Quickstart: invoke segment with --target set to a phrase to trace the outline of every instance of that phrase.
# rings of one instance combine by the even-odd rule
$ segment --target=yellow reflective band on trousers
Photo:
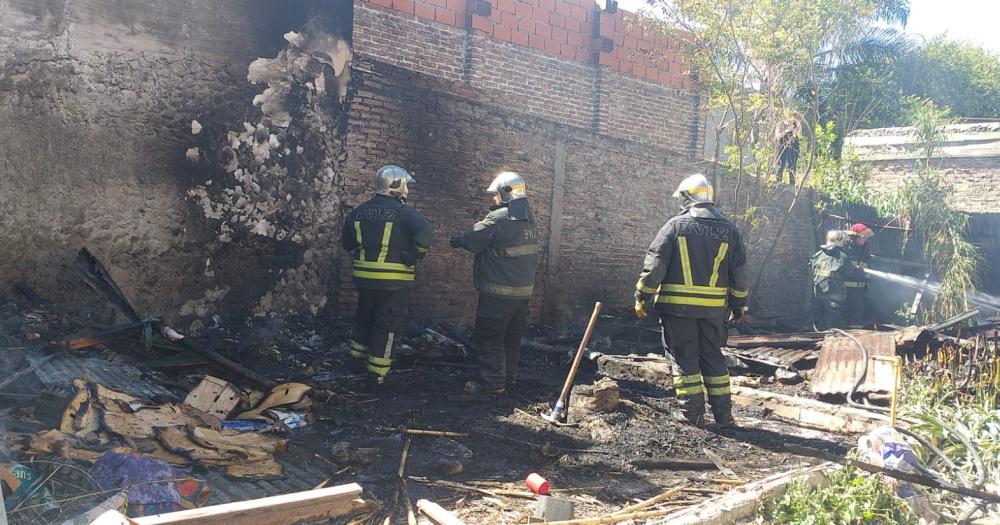
[[[731,395],[731,386],[727,385],[720,387],[710,387],[712,386],[707,387],[707,392],[709,396],[714,396]]]
[[[738,298],[746,298],[748,295],[748,290],[738,290],[730,287],[729,292],[733,297]]]
[[[384,224],[381,246],[377,261],[380,263],[384,263],[388,254],[391,235],[393,227],[393,221],[389,221]]]
[[[693,396],[703,394],[705,393],[705,388],[701,383],[696,385],[686,386],[675,386],[675,392],[677,396]]]
[[[729,374],[727,374],[720,376],[704,376],[704,383],[709,386],[726,385],[730,383],[731,378]]]
[[[709,284],[710,287],[716,287],[719,276],[719,268],[727,253],[728,249],[728,243],[724,242],[719,245],[717,254],[714,260],[712,273]]]
[[[389,359],[372,356],[368,356],[368,361],[367,370],[378,375],[383,376],[387,375],[390,371],[393,361]]]
[[[506,297],[530,297],[533,292],[534,285],[522,286],[512,286],[494,283],[484,283],[483,286],[484,287],[483,291],[489,294]]]
[[[368,347],[356,341],[352,340],[350,342],[350,356],[356,358],[363,358],[367,357],[367,353]]]
[[[704,393],[703,379],[701,374],[690,374],[692,375],[678,376],[674,376],[673,380],[676,396],[690,396],[702,394]]]
[[[516,246],[505,248],[498,248],[493,250],[494,254],[498,256],[510,258],[534,254],[538,253],[538,244],[529,244],[527,245]]]
[[[689,286],[693,285],[693,281],[691,269],[691,265],[689,255],[686,237],[677,237],[679,252],[680,252],[682,269],[684,281],[684,284]]]
[[[661,294],[657,297],[656,302],[660,304],[672,304],[696,306],[715,307],[725,308],[726,304],[726,298],[709,298],[669,295]]]
[[[715,396],[727,395],[731,394],[730,381],[730,374],[726,374],[721,376],[704,376],[704,383],[705,383],[708,395]]]
[[[354,221],[354,226],[356,237],[356,241],[359,246],[359,259],[364,261],[365,257],[365,253],[361,229],[361,221]]]
[[[416,248],[415,248],[418,253],[427,253],[429,250],[429,248],[422,247],[420,246],[416,246]]]

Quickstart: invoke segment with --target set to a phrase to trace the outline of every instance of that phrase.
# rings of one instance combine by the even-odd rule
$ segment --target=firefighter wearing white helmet
[[[844,328],[847,296],[846,282],[850,280],[864,279],[863,271],[851,261],[846,249],[850,239],[847,233],[841,230],[829,230],[826,236],[826,243],[809,259],[814,278],[813,297],[813,318],[815,329],[822,330],[833,328]]]
[[[654,303],[660,317],[664,350],[674,356],[673,380],[678,402],[686,419],[693,425],[704,425],[706,394],[717,425],[724,427],[737,426],[732,411],[729,374],[721,348],[727,336],[726,321],[739,322],[745,313],[748,294],[747,256],[741,234],[736,226],[714,206],[712,186],[702,174],[695,174],[683,179],[673,196],[681,199],[682,211],[663,226],[649,246],[635,292],[635,313],[641,320],[647,316],[647,304]]]
[[[405,202],[409,194],[408,185],[414,181],[413,177],[404,169],[398,166],[392,165],[388,165],[379,169],[376,174],[375,181],[375,194],[390,196],[404,202]]]
[[[532,294],[538,261],[537,229],[528,204],[525,181],[518,173],[502,172],[495,176],[486,191],[491,195],[493,203],[488,214],[468,231],[452,236],[450,243],[453,248],[463,248],[475,254],[474,271],[474,283],[479,293],[475,331],[475,339],[479,346],[479,363],[478,378],[466,384],[466,392],[500,394],[512,388],[517,383],[521,339],[527,326],[528,303]]]
[[[714,203],[714,191],[711,185],[705,176],[701,174],[693,174],[682,180],[673,196],[677,198],[683,198],[686,202],[697,203],[706,203],[710,204]]]
[[[358,288],[358,304],[353,332],[350,343],[351,368],[362,373],[366,370],[372,374],[378,384],[384,383],[393,363],[393,352],[399,329],[406,316],[405,290],[414,284],[416,263],[429,251],[433,237],[433,229],[431,223],[411,207],[405,205],[413,178],[404,168],[388,164],[377,171],[374,182],[375,195],[352,211],[343,224],[341,241],[343,248],[353,254],[353,279]]]

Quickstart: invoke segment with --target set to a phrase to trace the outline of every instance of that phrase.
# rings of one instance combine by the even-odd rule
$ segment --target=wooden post
[[[566,145],[564,141],[559,141],[556,145],[552,193],[549,222],[549,233],[546,251],[546,264],[542,316],[543,324],[552,324],[557,315],[558,298],[559,294],[558,272],[559,252],[561,241],[564,191],[565,181]]]

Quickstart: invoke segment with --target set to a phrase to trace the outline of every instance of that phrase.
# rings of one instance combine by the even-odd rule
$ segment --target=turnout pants
[[[359,297],[351,345],[350,355],[358,365],[364,365],[368,371],[380,377],[386,376],[390,371],[393,361],[392,356],[394,347],[399,336],[399,330],[406,317],[406,289],[383,290],[359,288]]]
[[[479,347],[479,378],[486,388],[497,391],[512,387],[517,382],[521,340],[527,326],[528,299],[501,298],[480,293],[478,303],[475,331],[475,340]]]
[[[868,287],[847,287],[847,298],[844,306],[846,310],[845,314],[846,322],[849,326],[862,326],[870,322],[867,313],[867,297]]]
[[[704,419],[706,394],[717,423],[732,421],[732,408],[729,372],[721,348],[725,342],[727,334],[724,320],[713,318],[704,319],[680,317],[661,313],[662,340],[665,351],[670,353],[674,359],[673,381],[678,402],[686,419],[694,423],[699,423]]]
[[[845,319],[845,301],[816,295],[813,301],[813,315],[814,325],[817,330],[827,330],[831,328],[846,328]]]

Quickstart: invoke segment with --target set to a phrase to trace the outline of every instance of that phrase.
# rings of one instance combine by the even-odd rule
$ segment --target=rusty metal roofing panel
[[[819,358],[811,378],[810,390],[817,394],[848,394],[856,383],[864,367],[863,352],[851,338],[839,335],[829,335],[823,342]],[[854,331],[850,333],[861,342],[868,351],[869,359],[865,380],[857,390],[862,393],[871,393],[876,392],[887,393],[892,390],[894,380],[892,366],[889,362],[871,359],[875,356],[896,356],[895,334],[891,332],[868,332]]]

